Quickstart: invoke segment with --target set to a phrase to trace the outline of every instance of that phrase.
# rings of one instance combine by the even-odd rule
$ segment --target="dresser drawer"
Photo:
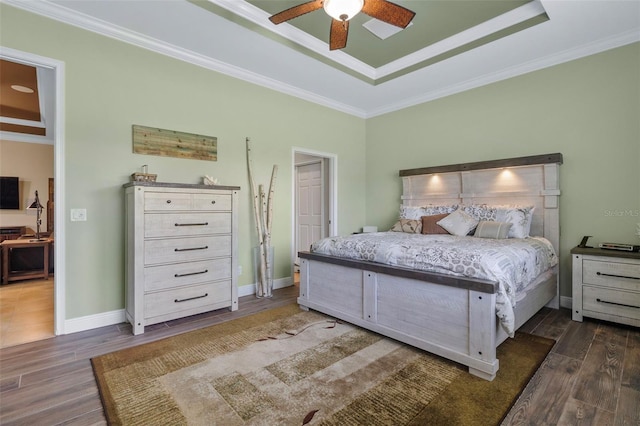
[[[150,213],[145,215],[145,238],[164,237],[194,236],[208,234],[226,234],[231,233],[232,224],[231,221],[231,213],[172,213],[160,214]]]
[[[231,256],[232,246],[231,235],[223,235],[221,236],[214,236],[162,239],[158,240],[146,240],[144,251],[144,265],[150,265],[168,263],[173,263],[209,259],[217,257]]]
[[[232,197],[228,194],[219,194],[206,192],[202,193],[186,193],[164,192],[145,192],[145,203],[144,207],[145,211],[230,211],[232,207]]]
[[[158,266],[152,266],[144,268],[144,293],[160,290],[183,286],[210,281],[226,279],[231,277],[231,258],[223,258],[217,259]]]
[[[144,211],[170,211],[191,210],[192,200],[191,194],[185,193],[173,193],[151,192],[145,192],[144,197]]]
[[[230,211],[232,207],[232,200],[231,195],[221,194],[211,194],[203,193],[201,194],[193,194],[192,205],[193,210],[202,211]]]
[[[583,283],[619,289],[632,290],[640,291],[640,265],[636,264],[620,262],[608,260],[593,260],[585,259],[583,262]]]
[[[601,313],[640,320],[640,293],[623,291],[599,287],[583,286],[583,310],[587,316],[587,311]]]
[[[177,289],[147,294],[144,299],[145,311],[145,318],[152,318],[160,316],[167,316],[173,313],[184,311],[195,310],[199,308],[227,302],[227,306],[231,304],[231,296],[230,281],[224,281],[215,283],[206,283]]]

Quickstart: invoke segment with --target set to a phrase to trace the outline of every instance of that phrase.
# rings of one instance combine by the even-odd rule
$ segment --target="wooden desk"
[[[0,242],[5,241],[3,240],[17,239],[26,232],[26,227],[22,226],[14,226],[12,227],[0,227]]]
[[[10,281],[33,278],[37,278],[48,279],[49,273],[49,247],[51,243],[51,239],[47,239],[39,241],[35,240],[24,239],[22,240],[6,240],[0,243],[0,247],[2,250],[2,283],[6,284]],[[27,248],[31,248],[32,247],[43,247],[43,268],[33,271],[12,271],[10,265],[10,253],[12,249]]]

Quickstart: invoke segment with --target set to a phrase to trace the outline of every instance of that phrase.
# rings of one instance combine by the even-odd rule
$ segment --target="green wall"
[[[251,248],[257,244],[246,165],[245,136],[251,137],[254,150],[255,180],[268,186],[273,163],[279,166],[275,198],[273,233],[276,261],[275,278],[291,277],[292,146],[335,154],[338,158],[339,233],[350,233],[364,224],[365,188],[365,121],[361,119],[102,36],[0,4],[0,41],[3,46],[65,62],[65,147],[66,247],[66,315],[68,319],[121,309],[124,305],[124,209],[122,185],[144,164],[164,182],[199,183],[205,174],[218,178],[222,185],[240,185],[239,236],[239,262],[244,272],[238,279],[241,286],[253,283]],[[212,162],[132,154],[131,124],[136,124],[218,137],[218,162]],[[70,208],[87,208],[87,222],[69,222]]]
[[[276,279],[290,276],[292,180],[292,146],[330,153],[338,156],[338,233],[347,234],[366,224],[387,228],[396,220],[401,191],[400,169],[556,152],[562,152],[565,161],[561,168],[562,295],[570,295],[569,249],[585,234],[594,235],[593,243],[604,241],[639,242],[634,234],[640,208],[640,44],[631,45],[367,120],[367,121],[7,6],[0,3],[0,44],[4,46],[65,62],[65,122],[66,272],[66,318],[75,318],[124,308],[124,233],[122,185],[143,163],[164,182],[199,183],[204,174],[219,178],[222,184],[241,186],[239,260],[243,268],[240,285],[252,283],[251,249],[256,243],[246,168],[244,137],[253,139],[257,180],[267,185],[273,163],[280,165],[275,198],[274,244],[276,248]],[[187,160],[132,154],[131,142],[132,123],[218,137],[218,162]],[[70,208],[87,208],[88,222],[69,222]]]
[[[367,223],[383,229],[390,227],[397,218],[402,187],[397,171],[404,169],[559,152],[564,155],[564,164],[560,167],[561,187],[561,295],[571,296],[570,249],[578,243],[583,235],[594,235],[590,243],[597,244],[604,241],[640,243],[635,233],[640,217],[640,42],[493,84],[389,114],[367,120]]]

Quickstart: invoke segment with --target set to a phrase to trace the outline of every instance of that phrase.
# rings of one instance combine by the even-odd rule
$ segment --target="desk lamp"
[[[37,213],[36,230],[36,239],[30,241],[43,241],[46,239],[40,238],[40,231],[42,220],[41,221],[41,216],[43,208],[39,200],[38,192],[36,189],[35,194],[35,201],[27,208],[30,209],[36,209]]]

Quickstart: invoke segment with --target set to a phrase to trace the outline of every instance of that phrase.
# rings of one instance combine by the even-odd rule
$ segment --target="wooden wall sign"
[[[137,125],[133,125],[133,152],[139,154],[176,157],[181,158],[213,161],[217,161],[217,138],[213,137],[161,129],[146,127]]]

